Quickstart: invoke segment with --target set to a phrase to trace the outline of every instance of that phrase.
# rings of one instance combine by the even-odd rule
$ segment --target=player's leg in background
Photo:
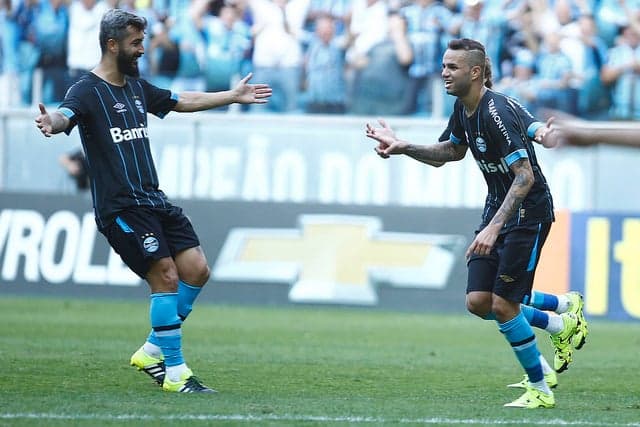
[[[542,311],[530,306],[525,305],[521,305],[521,311],[529,323],[533,326],[546,331],[550,333],[550,338],[554,346],[554,368],[556,372],[563,372],[573,360],[573,352],[572,339],[578,332],[578,320],[574,314],[568,312],[559,314]]]
[[[177,267],[179,279],[178,286],[178,316],[184,321],[192,311],[194,302],[209,279],[210,271],[206,258],[200,246],[184,250],[178,253],[175,258],[175,263]]]
[[[210,269],[196,233],[191,222],[184,214],[181,208],[174,206],[169,211],[164,213],[163,232],[166,238],[177,269],[178,279],[178,314],[183,322],[192,311],[194,303],[210,276]]]
[[[540,310],[551,311],[560,314],[568,311],[570,304],[569,298],[565,294],[557,295],[541,292],[533,290],[530,297],[526,299],[525,303]]]
[[[586,321],[583,314],[583,303],[582,296],[575,291],[560,295],[555,295],[531,290],[530,294],[524,296],[521,309],[527,319],[532,326],[545,330],[550,333],[550,338],[554,346],[554,369],[558,372],[563,372],[573,360],[573,348],[581,348],[585,341],[588,330]],[[526,271],[532,283],[544,244],[551,228],[551,223],[541,223],[538,227],[535,241],[529,253]],[[522,252],[527,253],[526,249]]]
[[[584,304],[583,297],[579,292],[571,291],[564,294],[555,295],[538,291],[532,291],[531,297],[525,300],[526,304],[539,310],[550,311],[560,314],[566,313],[570,313],[574,314],[578,322],[578,326],[576,334],[571,339],[571,345],[577,349],[581,349],[585,343],[589,332],[588,328],[588,324],[584,316]]]

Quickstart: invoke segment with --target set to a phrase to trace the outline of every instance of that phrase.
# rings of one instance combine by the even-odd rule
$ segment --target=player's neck
[[[464,106],[465,112],[467,117],[472,116],[475,112],[482,98],[486,91],[486,87],[484,85],[478,90],[471,90],[466,96],[459,98]]]
[[[116,67],[110,67],[106,66],[102,63],[99,63],[92,71],[93,73],[110,84],[117,86],[125,86],[126,82],[125,74],[118,71]]]

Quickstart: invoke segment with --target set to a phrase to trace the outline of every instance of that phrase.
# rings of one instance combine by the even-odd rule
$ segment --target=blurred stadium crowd
[[[468,37],[484,42],[493,64],[494,89],[517,97],[534,112],[546,107],[589,119],[626,120],[640,119],[640,0],[60,0],[0,0],[0,53],[1,89],[0,107],[21,107],[41,100],[47,104],[59,103],[70,83],[99,62],[98,36],[100,19],[107,8],[120,7],[147,17],[146,52],[139,64],[142,76],[158,86],[176,90],[228,90],[246,71],[254,72],[253,82],[267,82],[275,89],[272,101],[258,110],[286,113],[446,116],[451,111],[454,98],[445,95],[440,79],[441,56],[450,38]]]

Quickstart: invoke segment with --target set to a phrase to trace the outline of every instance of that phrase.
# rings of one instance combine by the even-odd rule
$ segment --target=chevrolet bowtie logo
[[[462,246],[465,240],[463,236],[408,233],[382,232],[382,222],[376,217],[328,215],[302,215],[299,219],[300,229],[256,229],[240,228],[231,230],[213,270],[214,279],[225,281],[249,281],[289,283],[293,285],[289,294],[290,301],[373,305],[377,303],[377,296],[374,289],[374,284],[383,283],[398,287],[440,289],[445,286],[454,262],[454,249]]]

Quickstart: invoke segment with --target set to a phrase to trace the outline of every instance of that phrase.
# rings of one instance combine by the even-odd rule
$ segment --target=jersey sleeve
[[[450,140],[451,136],[452,126],[453,128],[452,120],[453,122],[453,116],[450,116],[447,126],[443,132],[441,134],[438,139],[438,142],[445,142],[449,140]]]
[[[445,132],[450,131],[449,139],[453,143],[457,145],[468,145],[467,140],[466,142],[464,127],[461,119],[463,112],[461,104],[457,99],[456,101],[453,112],[451,115]]]
[[[518,111],[521,119],[526,129],[527,136],[533,140],[535,136],[536,131],[541,127],[545,126],[545,124],[539,121],[523,106],[519,104],[519,108],[515,111]]]
[[[169,90],[159,88],[141,79],[139,81],[142,86],[146,100],[147,112],[151,113],[160,118],[164,118],[175,106],[178,100],[178,95],[173,93]]]
[[[509,98],[509,103],[511,103],[525,127],[526,131],[528,137],[533,140],[535,137],[535,132],[541,127],[545,126],[545,124],[537,120],[537,118],[523,105],[513,98]]]
[[[87,89],[82,80],[72,85],[68,90],[63,101],[58,108],[58,112],[64,115],[69,121],[69,125],[64,131],[68,136],[73,129],[77,124],[82,116],[84,111],[86,111],[84,100],[87,99],[86,92]]]
[[[496,141],[499,155],[503,158],[508,166],[520,159],[529,157],[525,142],[522,133],[517,114],[515,109],[509,107],[507,103],[487,110],[487,116],[485,120],[488,132],[492,141]]]

